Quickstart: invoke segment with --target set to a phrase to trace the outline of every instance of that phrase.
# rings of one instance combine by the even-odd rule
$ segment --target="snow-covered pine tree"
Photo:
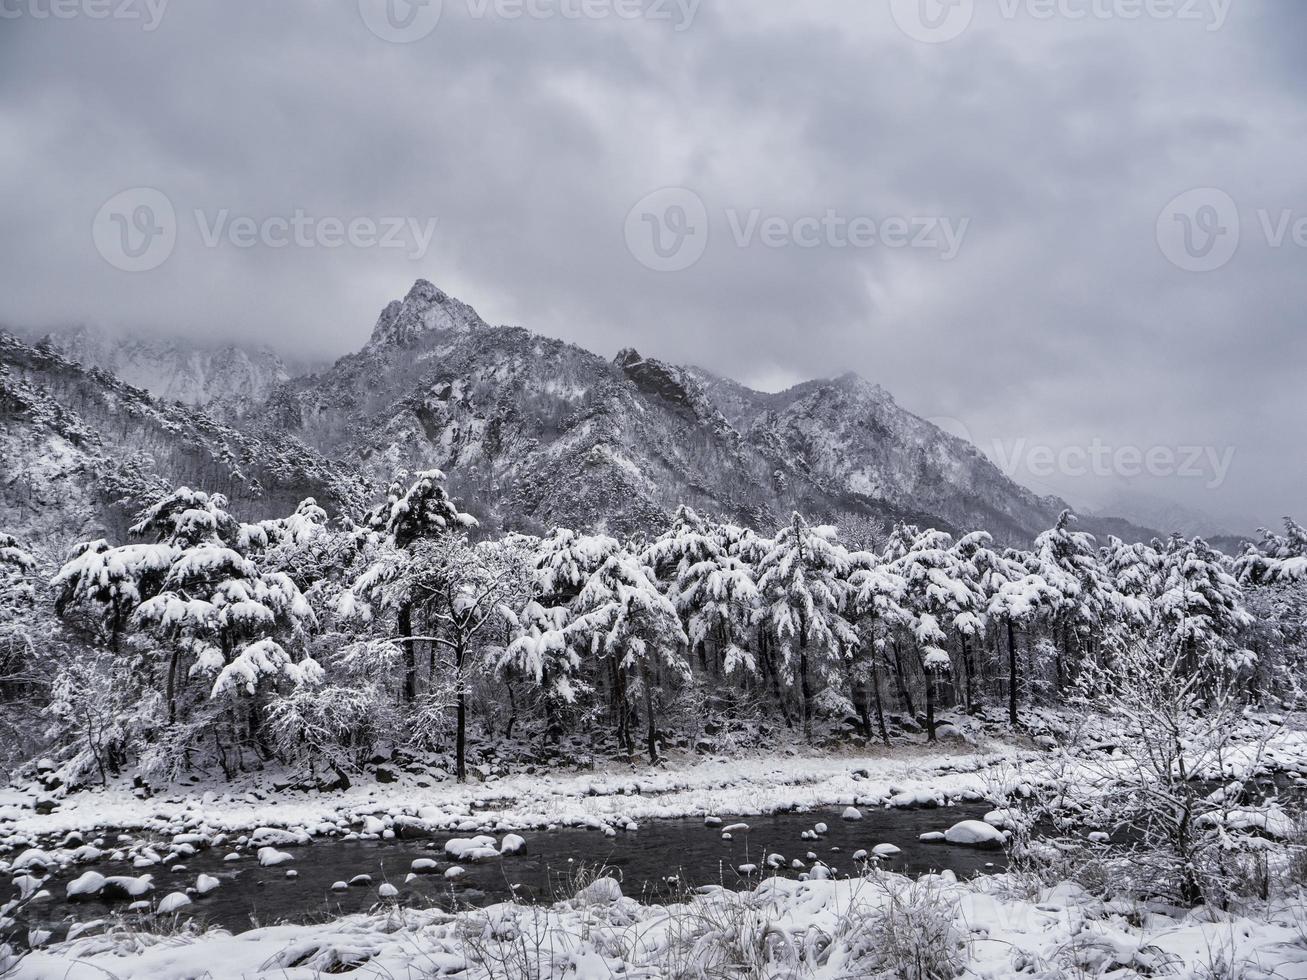
[[[944,532],[932,530],[921,533],[891,566],[907,583],[902,605],[910,614],[903,631],[910,639],[924,677],[928,741],[935,742],[935,707],[938,677],[952,672],[952,660],[946,648],[947,642],[946,628],[953,628],[957,619],[963,616],[962,625],[971,631],[977,620],[975,613],[978,600],[968,582],[968,574],[954,548],[951,536]],[[975,577],[975,569],[970,569],[970,579]]]
[[[78,546],[51,583],[59,590],[59,608],[63,613],[78,609],[103,616],[105,625],[98,631],[115,654],[122,652],[122,637],[128,633],[138,654],[167,657],[164,687],[169,723],[178,722],[179,670],[183,655],[193,659],[187,676],[210,678],[209,699],[229,698],[230,710],[248,715],[248,728],[257,735],[260,717],[259,706],[253,699],[263,687],[285,681],[293,685],[320,683],[321,667],[308,655],[296,657],[287,648],[303,650],[308,635],[316,626],[316,616],[294,581],[282,571],[267,571],[239,550],[240,525],[226,510],[226,498],[183,487],[165,496],[144,511],[132,532],[157,539],[152,543],[111,547],[103,540]],[[184,755],[190,743],[173,747]],[[182,741],[205,733],[200,728]]]
[[[339,609],[346,612],[355,610],[365,618],[371,617],[373,604],[394,616],[404,659],[404,702],[411,705],[417,700],[418,670],[412,618],[412,599],[396,583],[400,581],[412,547],[416,542],[435,539],[447,534],[465,531],[478,526],[476,518],[459,510],[444,486],[445,474],[436,468],[417,472],[412,482],[405,486],[408,474],[401,470],[388,488],[386,500],[369,512],[365,523],[378,537],[371,544],[367,567],[350,586],[349,594],[341,595]]]
[[[1127,543],[1115,536],[1110,536],[1107,544],[1100,552],[1100,563],[1109,586],[1105,591],[1105,601],[1114,621],[1137,629],[1146,627],[1154,618],[1154,602],[1160,591],[1162,579],[1162,559],[1155,549],[1142,542]]]
[[[792,681],[797,681],[801,691],[805,738],[812,739],[813,693],[810,677],[814,674],[827,683],[835,682],[843,665],[844,652],[856,645],[857,635],[844,615],[848,553],[838,544],[834,527],[811,525],[796,511],[788,524],[779,530],[769,551],[759,562],[757,584],[762,596],[767,625],[783,656],[782,661]]]
[[[1048,625],[1056,652],[1054,663],[1056,687],[1060,692],[1070,677],[1070,668],[1084,653],[1095,629],[1100,625],[1104,608],[1103,579],[1093,535],[1071,529],[1076,517],[1070,511],[1064,510],[1053,527],[1037,536],[1029,563],[1029,571],[1040,576],[1057,594],[1052,603]]]
[[[37,560],[11,535],[0,530],[0,772],[21,759],[31,747],[30,741],[36,730],[34,721],[41,706],[41,695],[48,684],[47,672],[39,665],[38,650],[51,659],[57,654],[51,648],[54,638],[49,635],[47,604],[38,600]]]
[[[574,603],[582,588],[608,558],[622,550],[617,539],[604,535],[585,535],[566,528],[556,528],[543,538],[532,541],[529,549],[533,575],[533,592],[523,606],[505,617],[509,630],[509,642],[503,656],[503,666],[517,668],[534,681],[543,698],[546,741],[556,741],[560,734],[561,714],[574,708],[595,686],[583,673],[594,665],[581,656],[586,651],[584,642],[564,631],[575,615]]]
[[[637,680],[641,688],[647,723],[646,743],[651,762],[657,762],[657,749],[655,672],[661,669],[684,681],[690,678],[690,668],[683,651],[688,642],[675,608],[659,589],[651,570],[644,566],[637,556],[623,549],[611,553],[586,581],[572,603],[574,617],[565,628],[564,635],[584,641],[593,655],[611,666],[619,735],[632,752],[627,694],[630,680]]]
[[[458,782],[466,781],[466,710],[471,680],[486,666],[492,666],[503,647],[494,647],[494,655],[484,657],[484,635],[503,607],[512,608],[524,605],[530,592],[530,571],[526,554],[520,549],[492,541],[471,545],[464,534],[448,533],[432,539],[411,541],[407,551],[408,559],[396,582],[416,610],[420,609],[430,632],[424,639],[433,646],[432,685],[438,676],[446,677],[453,696],[455,719],[455,769]],[[444,662],[438,665],[437,651],[443,655]]]
[[[679,572],[675,587],[671,595],[683,619],[691,647],[700,650],[702,659],[707,660],[706,650],[711,648],[713,669],[719,666],[722,676],[730,676],[739,672],[746,676],[755,676],[758,671],[757,659],[748,646],[748,637],[759,602],[759,593],[750,567],[737,557],[728,554],[714,542],[711,551]]]
[[[1201,538],[1188,539],[1173,534],[1162,553],[1162,590],[1156,601],[1157,619],[1173,647],[1182,653],[1191,669],[1196,671],[1201,667],[1232,674],[1251,669],[1255,662],[1253,652],[1242,645],[1240,631],[1252,625],[1252,618],[1243,607],[1243,591],[1237,580],[1216,552]]]
[[[750,568],[741,559],[728,553],[728,541],[738,538],[739,528],[721,528],[698,516],[690,507],[680,506],[674,514],[671,527],[644,550],[640,558],[654,572],[667,597],[679,611],[693,651],[698,653],[702,669],[729,675],[742,668],[748,674],[757,672],[756,656],[741,645],[757,604],[757,591]]]
[[[240,694],[254,695],[261,682],[284,678],[295,684],[321,682],[322,670],[312,658],[294,659],[285,646],[302,647],[317,623],[316,615],[294,581],[283,571],[266,571],[244,552],[251,544],[225,509],[226,499],[183,488],[150,508],[134,528],[137,533],[161,536],[160,544],[174,549],[174,556],[156,594],[142,600],[132,614],[133,626],[152,629],[171,651],[167,684],[170,717],[175,719],[178,652],[187,651],[195,658],[190,675],[213,677],[211,697]]]
[[[997,583],[1005,580],[1003,559],[992,547],[992,538],[987,532],[979,531],[964,535],[954,544],[955,568],[961,588],[955,592],[956,609],[952,616],[952,625],[959,638],[964,677],[965,706],[968,713],[974,713],[980,708],[979,683],[977,673],[977,655],[982,649],[988,629],[988,607]]]
[[[181,553],[181,548],[167,541],[112,547],[104,538],[75,545],[66,561],[50,582],[57,591],[56,610],[60,615],[80,614],[87,630],[107,643],[112,652],[119,652],[124,631],[133,612],[142,602],[158,593],[166,576]]]
[[[884,713],[880,676],[888,634],[900,629],[911,617],[903,605],[908,583],[879,556],[870,552],[856,552],[850,555],[848,614],[853,621],[858,639],[849,672],[852,699],[858,712],[865,737],[871,738],[868,693],[874,702],[878,733],[886,746],[890,744]]]
[[[1008,697],[1009,723],[1015,728],[1019,723],[1018,709],[1021,678],[1016,630],[1029,631],[1040,618],[1045,616],[1063,600],[1063,593],[1049,584],[1041,575],[1028,572],[1027,568],[1031,563],[1029,555],[1008,549],[1004,554],[1002,563],[991,571],[988,581],[989,600],[986,611],[988,619],[1005,632],[1008,657]]]

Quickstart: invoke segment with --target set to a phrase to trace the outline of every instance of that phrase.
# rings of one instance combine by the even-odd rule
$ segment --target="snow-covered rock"
[[[622,895],[620,884],[615,878],[605,876],[598,878],[578,891],[573,898],[576,902],[583,905],[589,905],[610,904],[621,899]]]
[[[138,898],[154,890],[152,875],[147,874],[138,877],[126,876],[112,876],[104,879],[101,894],[121,892],[129,897]]]
[[[173,892],[164,897],[159,903],[157,911],[163,915],[172,914],[192,904],[192,900],[183,892]]]
[[[444,849],[447,855],[455,860],[475,863],[499,858],[500,854],[493,837],[485,835],[479,835],[471,838],[453,838],[446,842]]]
[[[971,846],[1000,846],[1006,841],[1003,832],[986,822],[974,820],[966,820],[955,824],[945,832],[944,838],[947,842],[958,845]]]
[[[307,844],[311,842],[311,837],[304,831],[295,831],[271,827],[259,827],[251,833],[249,842],[251,846],[258,848],[267,846],[281,847]]]
[[[858,821],[863,819],[863,816],[860,810],[853,806],[849,806],[842,812],[842,819],[848,821]]]
[[[268,846],[259,848],[257,852],[258,861],[261,866],[267,867],[279,865],[294,860],[294,856],[287,852],[281,851],[274,847]]]
[[[200,874],[197,878],[195,886],[196,893],[202,896],[211,893],[219,887],[221,883],[218,878],[205,874]]]
[[[500,846],[500,851],[501,855],[507,855],[516,854],[525,850],[526,846],[526,839],[516,833],[511,833],[504,836]]]
[[[89,896],[99,894],[106,882],[105,876],[95,871],[87,871],[68,884],[66,890],[68,898],[80,896]]]
[[[24,869],[37,868],[44,870],[57,868],[60,864],[53,856],[44,850],[37,848],[28,848],[19,854],[10,865],[11,872]]]

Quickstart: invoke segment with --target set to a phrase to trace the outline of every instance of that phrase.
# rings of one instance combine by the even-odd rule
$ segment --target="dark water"
[[[166,895],[193,885],[200,872],[220,879],[221,887],[184,909],[181,915],[236,931],[287,921],[306,921],[366,910],[380,902],[376,888],[385,880],[399,888],[398,903],[415,907],[485,905],[515,897],[531,902],[572,896],[578,867],[604,866],[621,881],[625,895],[652,901],[674,896],[688,887],[714,883],[737,889],[752,887],[763,877],[774,874],[796,877],[802,872],[788,865],[796,857],[811,867],[810,851],[840,878],[860,872],[853,852],[889,842],[903,851],[879,866],[908,874],[948,869],[962,877],[1003,869],[1003,852],[918,841],[919,833],[945,830],[959,820],[980,818],[988,807],[973,805],[921,810],[864,810],[862,821],[842,821],[842,809],[724,819],[724,826],[740,821],[751,828],[724,842],[721,827],[706,827],[701,819],[651,821],[615,837],[581,829],[523,832],[527,851],[478,865],[454,861],[442,849],[447,838],[474,835],[442,833],[418,839],[346,842],[325,838],[305,846],[284,848],[295,860],[276,867],[260,867],[253,852],[243,851],[241,861],[223,862],[227,847],[200,852],[185,861],[186,871],[175,873],[163,865],[141,870],[105,861],[66,870],[45,885],[55,898],[29,910],[26,922],[63,932],[69,921],[83,921],[126,912],[130,900],[64,899],[67,883],[89,868],[109,875],[153,873],[155,889],[148,897],[156,903]],[[438,869],[404,884],[413,860],[435,859]],[[333,893],[332,883],[369,873],[373,884]],[[799,839],[819,821],[829,827],[818,841]],[[443,872],[457,862],[468,872],[458,881],[445,880]],[[765,867],[768,854],[783,854],[786,866],[775,871]],[[760,871],[744,876],[735,870],[744,863],[758,864]],[[299,872],[295,879],[286,878],[288,868]]]

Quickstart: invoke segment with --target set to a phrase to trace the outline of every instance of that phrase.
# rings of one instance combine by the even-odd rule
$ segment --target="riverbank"
[[[23,892],[48,887],[62,893],[75,877],[112,866],[160,878],[134,915],[75,926],[70,940],[30,954],[16,969],[22,977],[306,977],[357,966],[359,976],[401,976],[463,971],[478,977],[546,977],[677,976],[691,963],[736,964],[738,975],[848,977],[893,967],[871,961],[913,935],[926,937],[976,977],[1177,969],[1181,975],[1259,976],[1251,969],[1213,975],[1216,960],[1256,963],[1280,977],[1307,977],[1302,958],[1307,908],[1282,896],[1242,916],[1178,910],[1134,900],[1101,901],[1074,887],[1007,873],[958,882],[951,873],[921,876],[916,884],[827,846],[821,863],[839,864],[848,880],[824,880],[797,832],[786,846],[803,860],[804,869],[759,885],[753,871],[743,871],[734,892],[618,899],[614,883],[594,886],[578,898],[533,894],[537,904],[512,902],[450,912],[428,907],[417,882],[389,896],[376,878],[362,892],[378,909],[313,925],[281,925],[230,934],[186,924],[205,902],[171,915],[156,914],[171,873],[194,878],[204,860],[231,860],[283,876],[313,858],[315,838],[364,847],[399,840],[434,847],[441,875],[459,859],[445,852],[452,836],[494,835],[497,847],[513,833],[583,827],[577,867],[602,863],[605,838],[639,838],[641,822],[696,817],[699,835],[729,832],[706,817],[799,813],[809,822],[884,811],[970,803],[981,808],[1036,789],[1075,785],[1079,793],[1111,793],[1111,766],[1130,762],[1113,739],[1081,740],[1073,753],[1058,745],[989,737],[871,751],[754,753],[735,758],[672,757],[660,768],[616,763],[583,771],[522,773],[461,785],[402,769],[334,793],[287,788],[284,774],[264,773],[231,783],[198,781],[148,796],[125,779],[106,788],[61,795],[35,784],[12,786],[0,800],[0,867]],[[1260,717],[1229,746],[1228,772],[1307,782],[1307,733]],[[1274,831],[1268,810],[1260,812],[1260,832]],[[28,937],[38,947],[63,935]],[[748,974],[750,956],[768,967]],[[1002,810],[985,818],[1004,826]]]
[[[76,833],[87,839],[100,833],[124,832],[161,837],[179,834],[242,836],[264,828],[282,829],[305,839],[321,835],[380,834],[406,826],[431,832],[533,830],[553,826],[582,827],[613,833],[641,820],[726,814],[747,815],[839,805],[879,807],[907,794],[920,803],[983,800],[988,788],[986,773],[998,767],[1021,767],[1043,757],[1047,752],[1000,740],[979,745],[904,746],[868,753],[753,755],[736,759],[690,757],[660,768],[616,765],[584,772],[524,774],[465,784],[417,785],[417,781],[359,782],[347,790],[328,792],[275,789],[277,775],[247,776],[235,782],[199,782],[142,799],[128,780],[62,797],[48,813],[36,811],[43,792],[32,786],[0,792],[0,851],[31,847]]]
[[[940,970],[936,975],[983,978],[1076,975],[1307,978],[1307,910],[1300,900],[1266,907],[1255,917],[1180,911],[1133,902],[1102,902],[1069,883],[1031,889],[1013,875],[960,882],[949,874],[907,878],[875,871],[866,877],[842,881],[769,879],[752,891],[737,893],[716,889],[669,904],[645,905],[621,895],[612,879],[580,888],[574,897],[545,907],[509,903],[457,913],[391,908],[317,925],[267,927],[234,936],[219,932],[154,936],[120,930],[84,937],[29,956],[13,968],[23,980],[190,980],[201,977],[307,979],[329,974],[389,978],[444,975],[465,977],[597,980],[702,976],[797,977],[827,980],[902,975],[914,964]]]

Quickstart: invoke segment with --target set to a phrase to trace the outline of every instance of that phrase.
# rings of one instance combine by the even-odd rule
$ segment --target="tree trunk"
[[[887,731],[883,708],[878,669],[873,662],[871,669],[872,683],[875,701],[876,717],[880,736],[886,747],[890,747],[890,740]]]
[[[926,722],[928,743],[936,742],[935,707],[935,672],[925,666],[923,661],[923,670],[925,685]]]
[[[635,754],[633,740],[630,729],[630,711],[627,703],[626,690],[623,676],[615,661],[610,658],[609,662],[611,666],[614,695],[617,712],[617,737],[629,756]]]
[[[860,731],[863,737],[868,740],[872,737],[869,707],[868,702],[868,690],[865,681],[851,683],[850,697],[858,713]]]
[[[894,673],[898,697],[907,715],[915,721],[915,709],[904,679],[901,658],[898,643],[892,644]]]
[[[466,687],[463,672],[463,664],[465,652],[461,637],[455,650],[456,692],[456,780],[461,783],[466,782]]]
[[[541,679],[541,689],[544,702],[545,724],[545,744],[557,743],[560,736],[553,700],[550,689],[550,680],[547,666],[542,668]]]
[[[803,727],[805,740],[811,742],[813,737],[812,720],[812,694],[808,676],[808,659],[806,642],[801,642],[799,664],[801,688],[803,703]]]
[[[512,733],[517,717],[517,709],[515,693],[511,678],[506,672],[505,681],[509,700],[510,714],[508,721],[505,728],[504,737],[507,741],[512,738]]]
[[[649,675],[647,667],[642,665],[642,679],[644,691],[644,701],[647,719],[647,748],[651,764],[657,763],[658,759],[656,741],[656,737],[654,707],[652,691],[652,681]]]
[[[411,606],[407,603],[400,605],[397,616],[398,628],[404,653],[404,702],[411,705],[415,700],[417,674],[415,646],[412,636]]]
[[[968,714],[974,714],[979,706],[974,695],[975,677],[975,664],[974,655],[966,636],[962,634],[961,641],[965,688],[965,709]]]
[[[1009,717],[1010,725],[1015,728],[1019,725],[1018,712],[1018,658],[1014,630],[1010,617],[1006,622],[1009,653]]]
[[[764,673],[770,677],[773,692],[787,728],[792,730],[794,726],[780,685],[779,674],[776,666],[771,644],[765,634],[760,633],[760,653],[763,661]]]
[[[176,701],[175,697],[176,677],[179,655],[179,651],[175,643],[170,656],[167,684],[167,696],[169,708],[169,724],[176,723]]]

